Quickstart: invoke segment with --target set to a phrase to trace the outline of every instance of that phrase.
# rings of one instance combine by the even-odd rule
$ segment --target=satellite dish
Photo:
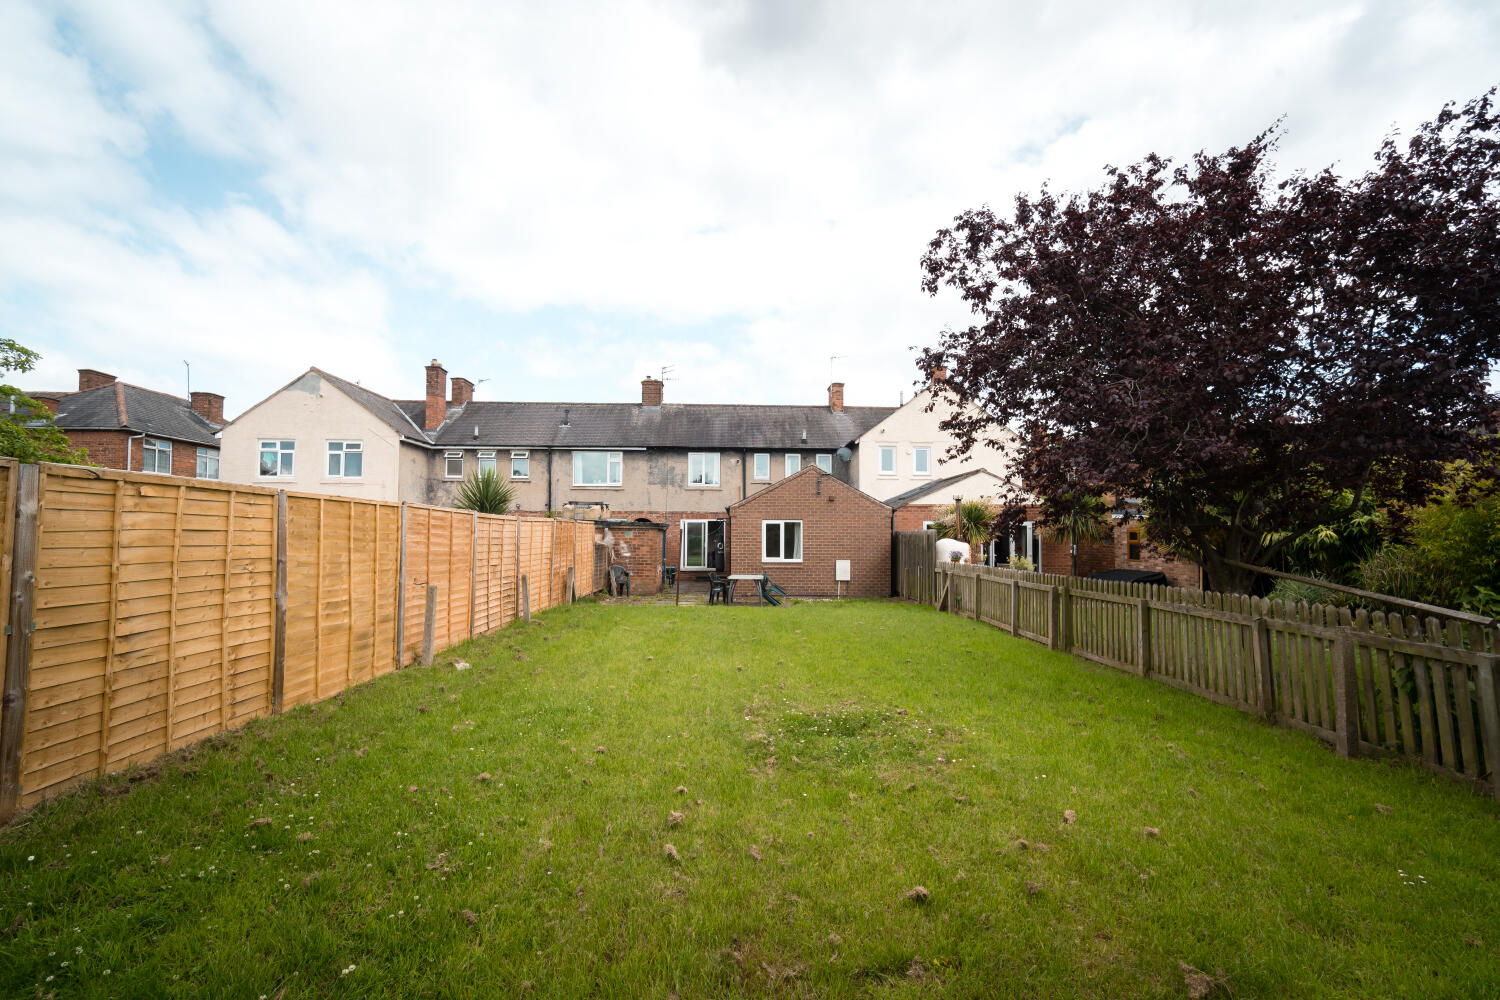
[[[852,450],[847,447],[842,447],[837,450],[836,454],[839,460],[846,463],[852,460],[853,455]]]

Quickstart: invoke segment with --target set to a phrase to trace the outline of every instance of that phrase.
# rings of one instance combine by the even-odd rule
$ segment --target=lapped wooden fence
[[[1269,721],[1316,735],[1345,756],[1401,756],[1500,799],[1500,712],[1497,708],[1497,675],[1500,671],[1500,632],[1459,621],[1293,604],[1251,597],[1024,573],[1008,569],[946,564],[935,565],[929,583],[899,564],[910,533],[897,533],[899,595],[984,622],[1023,637],[1262,716]]]
[[[0,459],[0,580],[6,580],[8,599],[0,604],[6,646],[3,705],[0,709],[0,823],[19,809],[90,777],[107,774],[291,706],[319,701],[414,660],[430,634],[438,651],[595,589],[593,525],[569,520],[482,515],[453,509],[284,492],[259,487],[60,465],[23,465]],[[426,618],[429,587],[435,589],[431,627]]]

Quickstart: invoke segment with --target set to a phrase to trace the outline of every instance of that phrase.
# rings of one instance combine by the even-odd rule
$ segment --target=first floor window
[[[529,479],[529,452],[524,450],[511,452],[511,479]]]
[[[259,445],[259,475],[263,477],[292,477],[294,473],[294,454],[295,442],[291,440],[260,440]]]
[[[486,473],[497,474],[496,452],[492,451],[478,451],[478,471],[482,476]]]
[[[785,456],[785,476],[790,476],[800,471],[801,463],[801,455],[794,453],[787,453]]]
[[[720,485],[720,470],[719,453],[689,453],[689,485],[715,487]]]
[[[329,441],[328,446],[328,454],[327,475],[332,478],[362,478],[362,441]]]
[[[447,451],[445,455],[445,478],[455,479],[463,477],[463,463],[461,451]]]
[[[623,479],[623,470],[622,451],[575,451],[573,455],[574,463],[574,486],[621,486]]]
[[[208,479],[219,479],[219,452],[218,448],[198,447],[196,451],[196,468],[195,473],[197,478]]]
[[[708,548],[707,544],[708,520],[686,520],[681,523],[682,533],[682,568],[686,570],[702,570],[708,568]]]
[[[1129,561],[1140,561],[1142,554],[1142,550],[1141,533],[1139,529],[1129,529],[1127,533],[1127,557]]]
[[[832,454],[817,454],[815,457],[815,463],[818,468],[825,473],[831,474],[833,470],[833,458]]]
[[[147,437],[142,440],[143,458],[142,471],[166,474],[171,474],[172,443],[169,441]]]
[[[879,460],[878,473],[883,476],[894,476],[896,472],[896,447],[892,445],[881,445],[879,449]]]
[[[769,480],[770,476],[770,453],[755,453],[753,457],[753,478],[757,480]]]
[[[916,446],[913,451],[913,475],[920,476],[927,476],[931,474],[930,457],[931,450],[930,446]]]
[[[802,520],[769,520],[763,522],[763,561],[772,562],[799,562],[802,558]]]

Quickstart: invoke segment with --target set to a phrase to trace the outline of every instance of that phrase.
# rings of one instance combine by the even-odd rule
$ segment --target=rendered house
[[[77,391],[40,391],[27,393],[53,411],[55,423],[74,446],[85,449],[91,462],[104,467],[196,478],[219,479],[220,444],[218,434],[223,424],[223,395],[196,391],[187,399],[117,381],[113,375],[90,369],[80,369]]]

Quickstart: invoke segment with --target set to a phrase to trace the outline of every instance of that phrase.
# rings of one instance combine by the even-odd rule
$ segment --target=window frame
[[[763,519],[761,532],[762,542],[762,563],[799,563],[803,562],[804,542],[803,519]],[[788,558],[783,555],[774,556],[768,555],[767,530],[770,525],[778,525],[780,529],[778,537],[778,549],[784,553],[786,532],[784,527],[789,524],[797,524],[796,539],[796,558]]]
[[[573,451],[573,487],[578,488],[593,488],[606,489],[621,488],[623,484],[623,451],[587,449]],[[586,455],[605,455],[605,481],[597,483],[580,481],[580,459]],[[618,470],[618,479],[614,474]]]
[[[1126,557],[1128,562],[1141,562],[1143,552],[1143,537],[1139,528],[1127,529],[1126,536]]]
[[[722,487],[721,464],[721,452],[688,452],[688,478],[687,487],[691,489],[717,489]],[[708,460],[712,457],[713,475],[713,481],[708,481]],[[701,481],[694,481],[694,463],[697,459]]]
[[[444,480],[459,480],[463,478],[463,454],[462,450],[449,450],[444,452],[444,461],[445,465],[444,474]],[[457,459],[459,470],[457,474],[452,473],[452,462]]]
[[[480,450],[476,451],[477,459],[477,473],[482,476],[486,471],[486,463],[488,463],[488,471],[498,477],[498,467],[497,450]]]
[[[784,454],[784,479],[801,471],[802,467],[800,453],[793,452]],[[790,467],[795,464],[795,469]]]
[[[755,452],[752,458],[752,481],[769,481],[771,477],[770,470],[770,452]],[[762,460],[764,461],[764,472],[760,472]]]
[[[897,445],[878,445],[877,475],[881,477],[895,478],[898,473]],[[888,455],[890,460],[888,470],[885,463]]]
[[[158,474],[172,474],[172,441],[164,438],[156,438],[143,436],[141,440],[142,446],[142,471]],[[146,457],[148,453],[152,456],[152,468],[146,469]],[[167,468],[165,472],[161,471],[160,466],[164,454]]]
[[[709,519],[681,519],[680,524],[680,570],[696,570],[700,571],[709,569],[709,551],[707,547],[707,539]],[[702,565],[691,565],[687,563],[688,537],[690,529],[701,525],[702,532]]]
[[[530,480],[529,471],[530,465],[529,450],[511,450],[510,455],[511,464],[510,471],[510,478],[513,480]],[[517,461],[524,462],[525,473],[517,475],[516,466]]]
[[[290,479],[296,476],[295,469],[296,439],[258,439],[257,462],[257,479]],[[277,455],[275,472],[265,473],[262,459],[267,452]]]
[[[833,475],[833,459],[834,457],[832,453],[816,453],[814,457],[814,465],[826,474]]]
[[[204,446],[197,446],[195,460],[195,478],[217,480],[221,477],[219,473],[220,448]],[[212,461],[213,474],[209,475],[206,470],[206,463]]]
[[[913,445],[913,453],[912,476],[920,478],[932,478],[932,466],[931,445]],[[925,457],[926,470],[919,470],[917,460],[919,455]]]
[[[362,440],[331,439],[326,441],[326,456],[331,461],[336,454],[339,459],[339,472],[334,472],[325,464],[325,479],[354,480],[363,480],[363,455]],[[360,456],[360,472],[356,475],[347,475],[347,456],[354,452]],[[339,446],[339,451],[334,450],[335,445]]]

